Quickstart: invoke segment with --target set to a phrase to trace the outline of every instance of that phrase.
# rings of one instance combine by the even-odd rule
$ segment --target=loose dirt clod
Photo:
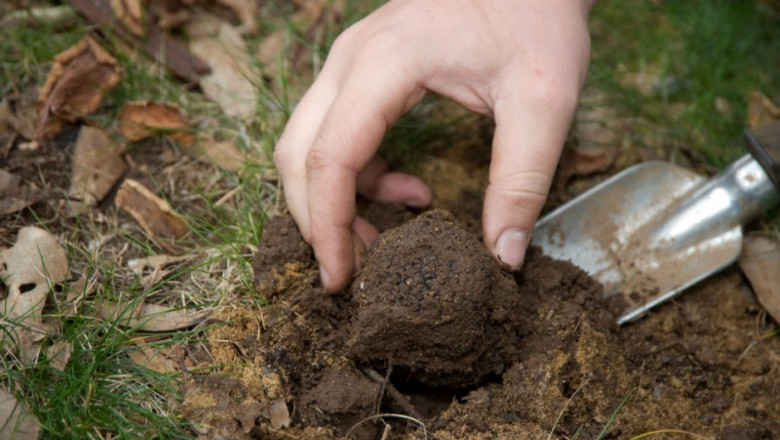
[[[431,211],[379,238],[372,248],[363,268],[352,286],[352,293],[357,309],[353,319],[349,343],[351,356],[364,362],[394,365],[395,370],[426,384],[457,386],[471,385],[490,374],[500,374],[508,360],[504,351],[497,344],[506,315],[499,310],[505,299],[518,298],[519,290],[509,275],[498,268],[481,243],[455,222],[451,214],[440,211]]]
[[[242,330],[211,338],[206,346],[224,365],[251,364],[251,380],[243,373],[227,387],[221,377],[232,372],[202,359],[199,370],[213,369],[212,375],[193,375],[194,382],[188,382],[184,414],[212,425],[208,439],[227,432],[235,439],[265,438],[337,439],[377,440],[389,429],[393,438],[459,440],[505,439],[628,438],[659,429],[678,429],[716,438],[772,439],[780,437],[780,425],[772,419],[780,410],[780,402],[766,398],[777,386],[777,338],[755,342],[757,306],[735,270],[724,274],[636,324],[619,329],[613,325],[623,306],[603,298],[602,287],[569,263],[551,260],[535,249],[530,250],[522,273],[511,276],[498,271],[474,235],[466,232],[450,214],[432,211],[380,236],[350,290],[331,295],[320,286],[315,259],[289,216],[267,220],[254,263],[256,288],[271,304],[260,312],[237,309],[231,321],[262,321],[262,329]],[[283,401],[290,410],[290,425],[277,431],[265,417],[236,419],[236,412],[254,409],[241,399],[221,409],[226,389],[236,396],[253,395],[258,409]],[[266,382],[275,384],[273,396],[257,393]]]

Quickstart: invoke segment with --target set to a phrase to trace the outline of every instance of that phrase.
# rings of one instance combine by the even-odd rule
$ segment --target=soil
[[[275,399],[284,399],[290,412],[291,427],[275,429],[260,408],[254,423],[245,417],[247,405],[211,405],[212,414],[235,414],[228,421],[248,438],[436,438],[440,439],[537,438],[628,438],[656,430],[678,430],[718,439],[772,439],[780,437],[780,400],[773,396],[780,387],[778,338],[765,336],[771,328],[738,270],[729,269],[637,323],[620,329],[614,324],[623,304],[602,298],[600,286],[572,264],[552,260],[532,248],[522,273],[511,275],[498,270],[474,234],[466,231],[451,214],[433,210],[384,233],[376,242],[350,289],[331,295],[319,286],[316,263],[289,217],[272,218],[265,224],[264,239],[255,259],[258,290],[269,297],[270,308],[231,316],[223,321],[230,327],[246,321],[263,322],[250,339],[240,333],[230,340],[243,359],[261,357],[239,376],[274,377]],[[218,393],[254,394],[256,402],[269,402],[259,386],[238,380]],[[662,433],[655,438],[686,438],[682,434]],[[202,376],[200,380],[210,384],[214,376]],[[386,211],[397,218],[397,206]],[[212,335],[211,341],[226,339]]]
[[[651,431],[677,430],[717,439],[780,439],[780,344],[776,323],[769,321],[740,272],[733,267],[711,278],[634,324],[619,328],[614,324],[622,305],[602,297],[602,288],[572,264],[552,260],[532,248],[522,273],[512,275],[498,270],[481,245],[479,234],[480,197],[472,186],[454,194],[449,181],[444,198],[435,185],[436,206],[450,211],[410,212],[401,207],[362,203],[361,214],[385,231],[370,251],[363,268],[349,288],[333,295],[319,285],[316,262],[290,217],[274,217],[264,223],[263,239],[254,256],[255,288],[268,301],[267,307],[245,307],[238,301],[207,321],[203,339],[187,346],[181,412],[202,439],[264,439],[518,439],[629,439]],[[13,150],[1,165],[46,193],[30,210],[2,219],[2,244],[9,245],[19,227],[40,218],[59,228],[69,176],[70,150],[53,143],[37,151]],[[165,146],[157,146],[147,161],[140,150],[129,153],[134,165],[127,175],[159,181],[181,177],[160,161]],[[452,167],[463,168],[463,161],[438,154],[436,166],[420,166],[446,177]],[[695,438],[691,435],[663,432],[651,438]],[[485,170],[473,171],[474,187],[484,182]],[[188,201],[169,195],[173,204],[185,211]],[[120,222],[131,223],[120,211]]]
[[[211,413],[228,421],[204,434],[209,439],[220,428],[232,438],[371,439],[629,439],[646,433],[655,438],[780,439],[780,400],[774,396],[780,388],[780,339],[740,272],[733,267],[705,281],[634,324],[619,328],[615,321],[625,308],[617,299],[604,299],[602,286],[568,262],[555,261],[531,248],[523,271],[512,275],[498,269],[481,245],[479,216],[482,201],[473,188],[465,186],[456,197],[444,176],[464,166],[455,152],[436,156],[434,165],[420,166],[436,174],[423,177],[433,188],[439,210],[420,214],[395,206],[360,202],[361,214],[386,231],[376,240],[352,285],[336,295],[321,288],[313,255],[288,216],[268,219],[254,263],[257,291],[269,300],[269,308],[246,310],[216,320],[238,332],[230,340],[230,353],[245,361],[242,371],[232,371],[238,385],[258,403],[271,401],[256,384],[258,376],[271,383],[289,412],[289,426],[274,426],[266,411],[254,410],[255,419],[245,417],[250,406],[236,402],[210,406]],[[225,345],[225,336],[209,333],[206,347]],[[246,321],[260,323],[250,339],[242,329]],[[472,174],[474,182],[484,181],[485,165]],[[211,383],[213,375],[195,376],[195,380]]]

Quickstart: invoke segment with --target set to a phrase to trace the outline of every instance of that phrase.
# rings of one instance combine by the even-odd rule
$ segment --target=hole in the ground
[[[484,378],[478,383],[470,386],[458,387],[433,386],[419,383],[407,375],[392,374],[390,380],[397,391],[408,398],[412,406],[422,418],[429,420],[436,418],[451,405],[453,401],[463,402],[464,398],[473,391],[490,384],[498,384],[502,382],[500,375],[491,375]],[[392,411],[398,411],[396,403],[386,395],[383,404],[383,410]]]

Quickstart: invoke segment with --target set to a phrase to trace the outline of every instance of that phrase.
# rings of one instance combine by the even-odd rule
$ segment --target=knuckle
[[[503,201],[517,207],[524,207],[542,205],[546,199],[548,193],[550,182],[550,178],[543,173],[537,172],[518,172],[503,176],[488,185],[488,191],[493,191]]]
[[[282,173],[286,172],[289,167],[292,158],[290,154],[287,149],[277,147],[273,153],[273,160],[276,167],[278,171]]]
[[[348,27],[339,34],[334,40],[330,49],[330,53],[346,53],[352,51],[355,47],[360,45],[363,39],[362,34],[363,34],[361,22],[357,22]]]
[[[312,148],[308,153],[306,157],[306,162],[305,162],[307,171],[318,170],[326,167],[332,164],[332,160],[328,153],[322,150],[317,148]]]
[[[574,110],[578,103],[580,91],[579,81],[575,78],[570,78],[565,75],[550,74],[537,77],[529,91],[532,104],[537,106],[542,109],[558,113],[563,112],[570,112]]]

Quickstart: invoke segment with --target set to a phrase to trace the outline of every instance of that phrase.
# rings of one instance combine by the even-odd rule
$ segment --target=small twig
[[[427,430],[423,422],[418,419],[403,414],[389,413],[383,413],[369,416],[361,420],[356,423],[346,432],[345,437],[349,437],[356,428],[360,425],[368,421],[376,419],[391,418],[398,418],[413,422],[417,424],[422,428],[425,440],[427,440]]]
[[[384,390],[389,397],[405,412],[416,419],[423,419],[410,402],[406,396],[401,393],[393,386],[391,382],[380,375],[375,370],[368,368],[363,369],[363,371],[366,376],[384,387]]]
[[[389,424],[385,424],[385,427],[383,431],[382,436],[380,440],[386,440],[388,439],[391,432],[391,425]]]
[[[630,440],[637,440],[651,436],[654,436],[660,434],[674,433],[679,434],[683,434],[700,439],[709,440],[709,437],[687,431],[675,429],[663,429],[647,432],[631,438]]]
[[[381,412],[381,404],[384,398],[387,383],[389,383],[389,378],[392,371],[392,364],[388,365],[388,369],[383,381],[380,384],[381,386],[379,391],[378,391],[375,403],[375,408],[374,412],[378,414]],[[371,378],[371,373],[365,370],[363,372]],[[377,373],[373,370],[369,370],[375,374]]]
[[[588,378],[574,391],[565,404],[558,416],[546,440],[550,440],[556,429],[566,410],[573,400],[577,393],[585,387],[589,382],[591,378]]]

